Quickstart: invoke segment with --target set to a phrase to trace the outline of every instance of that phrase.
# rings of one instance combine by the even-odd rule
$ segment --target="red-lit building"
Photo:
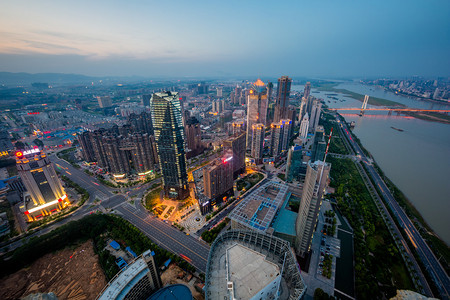
[[[27,190],[24,201],[24,212],[30,222],[59,211],[71,204],[64,190],[52,164],[46,154],[36,147],[34,149],[19,151],[16,152],[16,162],[18,173],[22,180]]]
[[[212,161],[208,166],[203,169],[204,189],[204,193],[210,200],[212,207],[216,203],[221,201],[223,196],[225,196],[233,187],[233,166],[232,162],[233,158],[232,156],[228,156],[223,158],[218,158]]]

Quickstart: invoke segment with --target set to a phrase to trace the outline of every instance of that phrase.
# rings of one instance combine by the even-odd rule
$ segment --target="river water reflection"
[[[449,245],[450,241],[450,218],[448,214],[450,210],[450,125],[416,119],[411,117],[393,115],[389,116],[385,113],[366,113],[365,117],[360,117],[353,112],[342,113],[346,120],[356,122],[354,132],[359,138],[366,149],[371,152],[377,162],[385,173],[402,191],[410,200],[437,234]],[[401,103],[409,107],[435,109],[450,109],[450,105],[424,101],[390,93],[378,88],[371,87],[356,83],[342,83],[338,87],[362,94],[387,99]],[[328,92],[318,92],[313,90],[312,96],[323,98],[328,106],[333,108],[352,107],[361,107],[362,102],[343,96],[342,94],[332,95]],[[291,89],[302,91],[304,86],[294,85]],[[402,133],[391,127],[402,129]]]

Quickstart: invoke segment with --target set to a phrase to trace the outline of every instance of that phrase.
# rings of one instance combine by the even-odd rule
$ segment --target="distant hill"
[[[97,79],[96,78],[83,75],[75,74],[51,73],[35,73],[37,74],[23,73],[0,72],[0,84],[4,84],[9,85],[13,84],[16,85],[24,84],[28,85],[37,82],[43,82],[51,84],[57,84],[80,83],[87,83]]]
[[[130,82],[137,82],[149,79],[144,77],[138,76],[112,76],[98,77],[88,76],[77,74],[53,73],[38,73],[34,74],[21,72],[22,73],[4,72],[0,72],[0,84],[9,85],[30,85],[33,83],[47,83],[50,85],[73,84],[87,84],[93,81],[103,80],[104,83],[109,82],[109,83]]]

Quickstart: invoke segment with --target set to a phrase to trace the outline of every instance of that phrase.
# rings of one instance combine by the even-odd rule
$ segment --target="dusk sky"
[[[283,75],[312,77],[371,76],[450,76],[450,0],[408,1],[219,1],[38,1],[1,1],[0,8],[0,71],[37,73],[42,72],[74,73],[99,76],[109,75],[126,76],[136,75],[153,77],[164,76],[278,76]]]

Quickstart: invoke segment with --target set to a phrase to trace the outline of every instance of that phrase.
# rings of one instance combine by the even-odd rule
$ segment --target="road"
[[[31,238],[45,234],[58,227],[71,221],[79,219],[97,210],[111,211],[116,214],[120,215],[138,228],[157,244],[163,248],[177,255],[181,254],[190,259],[189,263],[195,267],[199,272],[206,272],[206,267],[209,251],[209,245],[203,242],[185,234],[149,214],[141,204],[139,200],[136,200],[131,204],[130,196],[142,196],[153,183],[160,182],[160,178],[139,187],[127,188],[128,194],[113,193],[116,189],[102,185],[96,178],[90,176],[79,169],[75,168],[67,162],[53,155],[49,155],[50,159],[55,165],[59,172],[88,191],[91,194],[89,200],[80,208],[68,217],[37,232],[25,238],[16,241],[7,245],[9,251],[21,246]],[[100,200],[99,205],[95,200]]]
[[[347,139],[352,145],[360,157],[362,162],[364,163],[369,174],[380,191],[382,196],[394,215],[400,225],[406,233],[411,243],[414,247],[418,255],[439,291],[440,295],[443,299],[450,299],[450,281],[449,277],[440,263],[434,254],[424,240],[407,215],[397,202],[385,183],[381,177],[376,171],[374,167],[370,162],[358,144],[353,139],[345,122],[339,122],[342,124],[343,132]]]

